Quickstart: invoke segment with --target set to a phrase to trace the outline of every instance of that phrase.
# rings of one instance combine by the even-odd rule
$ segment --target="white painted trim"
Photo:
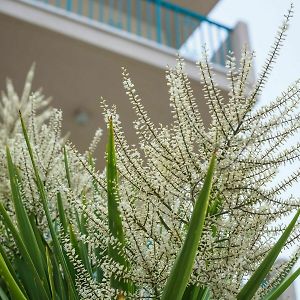
[[[41,3],[24,0],[0,0],[0,13],[2,13],[21,20],[53,31],[70,37],[109,51],[152,65],[161,69],[165,69],[167,65],[171,66],[175,64],[175,58],[178,52],[177,50],[158,44],[155,42],[115,28],[106,24],[95,21],[89,19],[53,6]],[[215,75],[215,79],[219,87],[224,90],[228,90],[228,81],[226,77],[226,68],[219,65],[213,65]],[[189,77],[195,80],[199,80],[199,71],[194,62],[186,58],[186,70]]]

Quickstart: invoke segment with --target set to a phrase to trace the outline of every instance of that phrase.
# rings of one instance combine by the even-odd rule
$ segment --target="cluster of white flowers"
[[[22,176],[22,182],[19,183],[21,190],[24,204],[30,216],[35,219],[38,226],[47,237],[49,233],[48,227],[40,197],[36,184],[33,170],[29,155],[22,131],[19,113],[20,112],[26,124],[29,137],[37,165],[46,190],[48,195],[48,206],[54,221],[58,218],[57,207],[57,194],[60,190],[63,194],[67,194],[69,184],[66,172],[63,148],[67,141],[66,136],[63,136],[61,131],[62,113],[60,110],[52,108],[49,104],[51,99],[44,96],[41,89],[34,92],[31,91],[34,72],[34,64],[30,69],[27,76],[23,92],[20,98],[15,90],[11,80],[7,79],[6,92],[2,92],[0,102],[0,139],[2,146],[0,149],[0,165],[2,171],[0,175],[0,200],[4,205],[8,212],[14,217],[14,212],[13,203],[11,199],[10,186],[7,167],[5,146],[7,145],[13,158],[14,163]],[[75,162],[79,159],[69,153],[70,167],[70,171],[72,174],[71,183],[73,187],[73,194],[80,195],[83,190],[88,190],[86,181],[89,181],[89,177],[81,176],[81,170],[85,167]],[[98,143],[101,135],[101,130],[98,129],[87,153],[92,154]],[[1,235],[1,240],[5,246],[12,247],[11,242],[11,237],[7,235],[4,229]],[[69,206],[66,200],[65,207]]]
[[[173,122],[167,126],[156,127],[145,110],[136,88],[126,69],[123,69],[123,86],[138,117],[134,124],[139,141],[138,145],[131,146],[127,142],[115,109],[109,109],[107,105],[103,105],[104,115],[119,121],[114,124],[118,167],[121,180],[119,188],[120,207],[126,240],[125,251],[131,266],[122,277],[131,279],[139,288],[133,298],[146,294],[150,297],[159,297],[184,238],[195,200],[202,184],[211,155],[217,148],[217,168],[215,173],[211,203],[215,208],[207,218],[206,227],[199,248],[190,283],[210,287],[214,299],[233,299],[241,287],[245,277],[252,273],[272,246],[284,227],[273,225],[284,216],[293,214],[300,206],[299,198],[291,196],[288,200],[282,196],[282,192],[299,178],[300,170],[288,178],[268,188],[268,184],[274,179],[280,166],[298,161],[300,157],[299,144],[292,145],[287,150],[282,147],[285,141],[299,131],[300,121],[299,115],[300,93],[299,81],[295,82],[279,97],[272,102],[258,109],[254,109],[281,47],[292,11],[289,12],[277,35],[269,56],[252,90],[247,87],[248,78],[252,67],[253,54],[245,49],[238,65],[232,53],[228,57],[227,66],[230,85],[229,100],[224,99],[213,78],[213,71],[205,54],[203,59],[198,65],[203,89],[212,120],[209,128],[205,128],[201,115],[188,78],[184,71],[184,61],[179,57],[176,67],[167,69],[166,76],[169,91]],[[282,278],[291,263],[287,263],[279,268],[267,287],[262,287],[257,294],[258,299],[277,282]],[[98,211],[103,211],[106,204],[93,202],[88,208],[90,219],[97,219]],[[97,232],[102,238],[108,231],[100,226],[95,230],[95,221],[91,221],[91,233]],[[294,235],[288,242],[287,246],[295,242],[299,243],[299,225]],[[116,270],[115,264],[111,264],[112,271],[122,276],[122,265]],[[295,261],[299,255],[299,246],[291,259]]]
[[[0,150],[0,163],[2,171],[1,173],[0,196],[8,211],[12,211],[12,202],[9,198],[9,188],[8,171],[6,165],[6,154],[5,145],[7,145],[15,159],[17,164],[21,171],[27,170],[25,173],[27,177],[26,186],[22,187],[24,190],[24,195],[28,195],[28,201],[25,202],[26,207],[31,210],[33,214],[39,216],[36,209],[38,204],[36,203],[37,195],[36,190],[32,188],[34,185],[32,176],[28,169],[30,165],[29,160],[25,159],[26,155],[26,148],[24,139],[22,134],[21,125],[19,118],[19,111],[21,111],[25,120],[29,123],[29,127],[34,141],[34,146],[41,149],[40,162],[42,158],[43,167],[50,171],[52,158],[50,153],[54,151],[54,144],[50,147],[51,151],[49,153],[49,142],[47,134],[55,135],[55,128],[61,120],[61,113],[49,107],[50,98],[45,98],[41,90],[37,91],[30,97],[34,72],[34,64],[30,69],[28,73],[21,98],[18,96],[11,81],[7,78],[6,87],[6,92],[1,92],[0,109],[0,138],[2,146]],[[52,120],[50,127],[43,125],[50,120]],[[40,139],[44,139],[42,143]]]
[[[249,91],[247,85],[252,66],[253,54],[245,49],[240,61],[236,62],[232,52],[228,57],[227,66],[230,85],[229,100],[224,99],[213,78],[213,72],[206,56],[198,63],[200,77],[212,122],[207,129],[204,124],[188,78],[184,70],[184,61],[178,57],[177,65],[166,72],[173,122],[167,126],[155,126],[145,109],[127,70],[123,68],[123,85],[137,117],[134,124],[138,138],[138,145],[129,145],[124,135],[116,107],[109,108],[105,101],[101,101],[105,120],[113,120],[117,157],[117,164],[120,177],[118,196],[123,228],[126,242],[122,246],[109,232],[105,173],[97,172],[91,154],[99,141],[101,130],[97,131],[88,152],[81,156],[69,142],[64,148],[65,141],[61,134],[61,112],[48,109],[39,115],[35,111],[44,107],[49,103],[39,92],[29,96],[32,73],[31,69],[20,101],[9,82],[0,104],[0,138],[11,147],[15,162],[24,177],[23,191],[27,210],[34,215],[40,228],[46,229],[46,224],[34,181],[34,176],[18,122],[18,109],[22,111],[28,125],[28,129],[34,152],[49,198],[49,207],[55,222],[59,222],[56,197],[59,190],[63,196],[65,212],[80,244],[88,253],[89,261],[81,261],[78,249],[61,233],[65,250],[74,266],[77,280],[77,287],[82,299],[110,298],[115,292],[109,284],[112,274],[126,282],[133,282],[135,288],[128,299],[159,298],[186,234],[192,211],[203,182],[212,153],[217,151],[217,166],[215,172],[209,211],[189,284],[209,287],[212,293],[212,299],[234,299],[241,287],[245,277],[249,276],[262,260],[284,228],[273,224],[300,208],[300,199],[293,196],[286,200],[281,193],[299,179],[300,171],[271,187],[267,186],[274,179],[280,166],[300,160],[299,144],[291,145],[287,150],[281,146],[300,129],[300,81],[296,81],[279,97],[272,102],[258,109],[254,109],[281,47],[293,11],[289,12],[276,37],[274,45],[253,89]],[[275,275],[258,292],[255,298],[259,299],[283,277],[299,256],[299,246],[289,262],[272,271]],[[107,252],[107,245],[119,250],[128,263],[127,267],[111,259]],[[6,174],[1,174],[0,196],[9,209],[8,182]],[[286,246],[299,241],[299,225]],[[1,150],[1,167],[6,168],[5,153]]]

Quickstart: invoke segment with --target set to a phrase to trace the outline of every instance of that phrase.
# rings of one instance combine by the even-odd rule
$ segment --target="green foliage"
[[[293,282],[300,274],[300,266],[295,272],[285,278],[284,279],[278,286],[273,289],[272,290],[271,292],[267,294],[263,300],[275,300],[279,298],[279,297]]]
[[[12,263],[1,246],[0,257],[0,271],[10,295],[12,299],[80,299],[76,288],[75,277],[76,270],[62,246],[61,236],[67,236],[79,260],[87,271],[87,275],[92,277],[95,269],[92,265],[86,245],[77,238],[73,226],[66,215],[61,194],[57,192],[57,199],[58,215],[63,235],[59,234],[50,216],[47,204],[47,195],[40,177],[24,122],[20,116],[23,132],[31,159],[40,196],[48,222],[51,239],[47,240],[43,237],[34,219],[27,212],[23,202],[22,183],[21,176],[13,163],[9,149],[7,147],[7,161],[13,201],[17,224],[14,223],[2,204],[0,202],[0,211],[2,222],[13,237],[20,253],[20,257],[16,256]],[[213,153],[202,188],[198,196],[181,250],[178,254],[164,289],[161,299],[179,299],[200,300],[211,299],[209,288],[189,285],[189,280],[206,218],[210,214],[215,214],[220,203],[220,199],[211,199],[210,195],[213,179],[213,173],[217,156]],[[117,244],[108,244],[108,257],[129,269],[129,264],[124,255],[124,249],[126,242],[123,230],[122,219],[119,208],[118,181],[112,119],[110,120],[107,148],[107,197],[109,229],[113,237],[117,240]],[[299,210],[290,224],[256,271],[237,295],[237,299],[251,299],[268,273],[292,231],[300,214]],[[118,299],[122,299],[125,295],[134,291],[133,284],[112,274],[111,285],[119,290]],[[292,282],[299,274],[299,269],[294,273],[286,277],[278,286],[265,296],[264,300],[276,299]],[[76,213],[76,224],[81,233],[87,234],[86,228],[87,216]],[[71,180],[66,148],[63,152],[67,180],[70,187]],[[2,287],[1,291],[3,298],[8,297]],[[83,202],[87,200],[83,194]],[[32,273],[32,277],[27,276]]]
[[[97,131],[88,151],[83,156],[60,136],[61,113],[53,110],[37,116],[35,110],[44,107],[47,101],[39,94],[29,95],[33,69],[28,76],[29,81],[20,102],[10,83],[0,102],[1,114],[0,130],[6,149],[0,149],[0,164],[2,168],[0,188],[0,298],[4,300],[17,299],[39,300],[114,299],[212,300],[217,299],[249,299],[276,300],[300,274],[299,268],[292,274],[291,269],[299,258],[299,248],[288,262],[278,267],[274,263],[282,249],[299,241],[299,199],[294,197],[287,199],[281,198],[281,192],[299,179],[300,171],[278,183],[275,187],[267,188],[280,166],[300,159],[299,145],[294,145],[285,151],[281,149],[282,143],[300,128],[300,114],[295,111],[300,102],[300,81],[291,86],[286,93],[267,106],[253,110],[283,41],[292,10],[290,10],[275,40],[274,46],[252,91],[247,90],[247,77],[251,71],[252,54],[245,49],[238,68],[232,55],[228,56],[228,74],[231,84],[228,103],[224,103],[220,92],[215,84],[207,56],[198,64],[212,119],[210,128],[204,126],[187,77],[183,70],[184,62],[179,57],[176,67],[169,69],[166,73],[174,122],[167,126],[155,127],[143,106],[127,71],[123,69],[123,85],[137,116],[135,126],[140,146],[128,145],[115,107],[109,108],[103,99],[102,106],[108,129],[106,156],[106,169],[102,173],[96,170],[93,153],[101,132]],[[277,226],[276,221],[297,211],[288,227]],[[26,112],[16,122],[16,112],[20,107]]]
[[[0,254],[0,272],[1,276],[3,276],[8,287],[11,295],[14,299],[26,300],[27,298],[23,293],[21,289],[18,285],[14,278],[10,272],[9,268],[8,268],[4,259],[1,253]]]
[[[129,265],[124,255],[125,239],[123,231],[122,221],[119,208],[118,181],[114,136],[112,119],[110,119],[109,122],[108,138],[107,149],[107,165],[106,169],[107,183],[107,197],[108,215],[109,229],[112,236],[116,241],[113,244],[109,243],[108,248],[108,255],[116,262],[128,269]],[[111,280],[111,284],[113,288],[119,289],[127,293],[133,290],[132,283],[128,282],[127,283],[121,278],[116,278],[115,274],[112,274]]]
[[[268,273],[286,242],[295,226],[300,214],[300,209],[298,211],[278,241],[269,252],[265,258],[241,290],[237,296],[237,300],[245,300],[252,299],[255,293],[262,283],[264,278],[266,277]]]
[[[162,296],[162,300],[181,299],[188,284],[191,273],[201,237],[209,204],[211,187],[212,188],[213,174],[216,158],[214,153],[210,162],[205,180],[196,202],[191,218],[188,230],[183,244],[179,254],[178,254],[163,292]]]

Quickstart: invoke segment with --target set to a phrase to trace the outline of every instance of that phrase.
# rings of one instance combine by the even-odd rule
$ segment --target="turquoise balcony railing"
[[[62,9],[71,14],[75,14],[91,20],[107,24],[130,33],[156,42],[157,43],[177,50],[184,56],[194,60],[198,59],[201,53],[201,48],[205,45],[211,55],[211,60],[216,64],[224,65],[227,52],[231,49],[231,35],[232,29],[219,23],[215,22],[204,16],[166,1],[160,0],[29,0],[32,2],[41,2]]]

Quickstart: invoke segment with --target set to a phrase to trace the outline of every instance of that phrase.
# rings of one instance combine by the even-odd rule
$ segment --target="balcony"
[[[224,66],[226,54],[232,49],[231,36],[233,29],[211,20],[205,16],[187,9],[163,0],[27,0],[27,2],[38,5],[41,4],[45,8],[54,8],[72,17],[76,16],[85,21],[95,22],[108,25],[112,27],[138,37],[152,41],[162,46],[174,49],[185,57],[194,60],[198,60],[204,44],[211,54],[211,61],[216,64]]]
[[[242,21],[233,28],[229,28],[189,9],[187,4],[196,5],[193,0],[175,0],[171,3],[161,0],[7,0],[0,0],[0,35],[1,45],[0,68],[0,91],[7,76],[12,78],[18,90],[22,89],[25,76],[33,61],[37,63],[35,87],[44,87],[45,94],[53,96],[53,106],[60,108],[64,111],[64,132],[72,132],[71,140],[82,149],[89,143],[97,126],[105,127],[101,121],[101,112],[97,100],[100,96],[117,105],[119,113],[125,119],[124,128],[125,132],[132,132],[131,122],[135,117],[127,98],[123,90],[120,75],[122,65],[128,68],[143,100],[145,106],[154,123],[168,123],[172,120],[168,100],[169,95],[165,84],[164,71],[167,65],[174,65],[177,52],[185,57],[185,69],[191,81],[191,85],[197,98],[206,124],[210,121],[208,117],[206,104],[199,78],[199,71],[195,64],[205,44],[209,51],[215,74],[215,79],[225,100],[227,96],[228,85],[224,63],[228,50],[233,50],[238,60],[241,46],[248,42],[247,27]],[[213,6],[216,0],[199,2],[198,7],[203,4],[207,13],[209,5]],[[85,115],[85,122],[78,122],[78,116]],[[135,144],[135,137],[132,133],[128,138]],[[185,3],[185,8],[173,3]]]

